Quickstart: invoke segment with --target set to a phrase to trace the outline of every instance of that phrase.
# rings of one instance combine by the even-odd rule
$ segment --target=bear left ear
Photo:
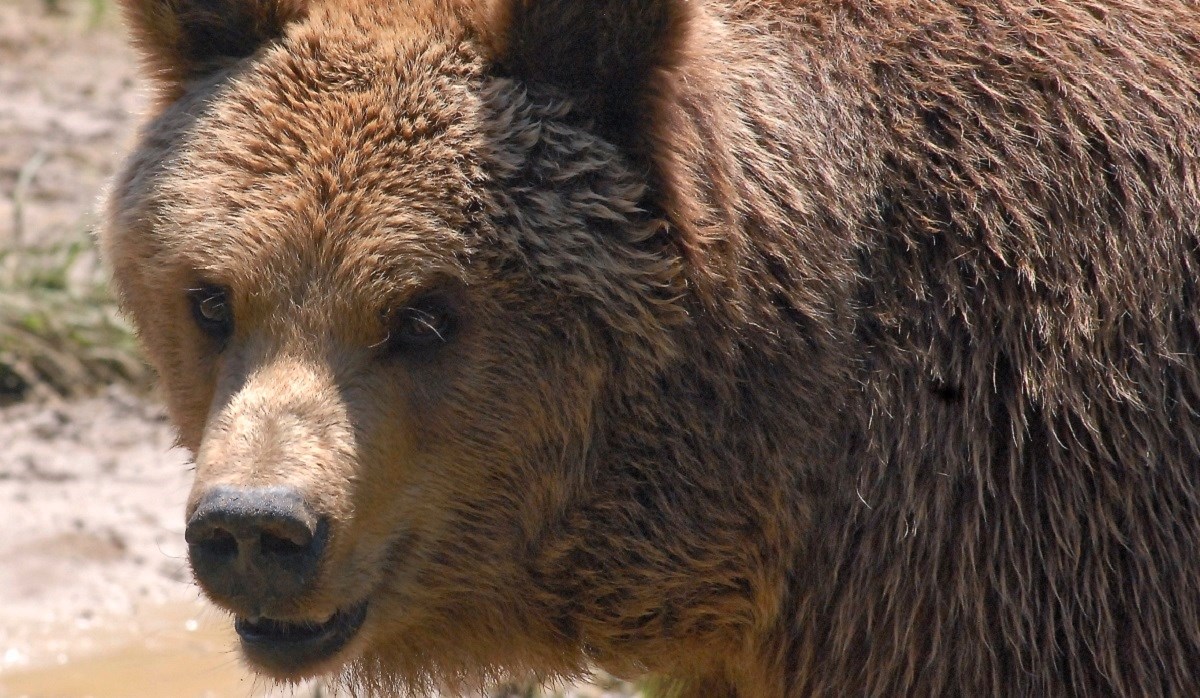
[[[167,98],[177,97],[186,81],[211,73],[239,59],[250,56],[264,44],[282,36],[287,25],[303,16],[307,8],[307,0],[121,0],[121,5],[135,42],[142,51],[152,73],[167,89]]]
[[[691,4],[686,0],[493,0],[493,10],[485,30],[493,49],[494,58],[503,71],[525,82],[555,85],[569,95],[583,108],[590,111],[606,134],[619,142],[634,139],[657,101],[667,95],[669,70],[680,63],[690,24]]]

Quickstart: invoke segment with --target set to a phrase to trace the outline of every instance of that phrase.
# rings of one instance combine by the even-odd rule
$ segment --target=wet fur
[[[124,2],[159,79],[165,102],[115,187],[105,245],[120,290],[161,378],[183,443],[198,452],[198,482],[263,476],[263,459],[283,460],[343,526],[328,582],[305,605],[327,611],[363,577],[377,584],[376,616],[356,676],[362,687],[469,685],[498,674],[573,675],[592,661],[615,671],[672,676],[691,696],[912,695],[1193,695],[1200,690],[1200,316],[1197,154],[1200,149],[1200,15],[1185,1],[1087,1],[606,2],[607,14],[582,1],[406,2],[243,3],[213,26],[205,2]],[[374,308],[452,278],[478,323],[437,375],[377,367],[361,348],[380,340]],[[252,309],[243,343],[224,359],[198,346],[181,295],[198,274],[224,278]],[[252,432],[284,411],[299,418],[295,432],[265,446]],[[237,40],[195,43],[214,31]]]

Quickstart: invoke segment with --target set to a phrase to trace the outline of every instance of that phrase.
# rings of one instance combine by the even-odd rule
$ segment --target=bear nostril
[[[223,528],[213,528],[206,537],[195,544],[203,549],[204,554],[220,558],[231,558],[236,557],[238,550],[238,543],[233,534]]]
[[[290,537],[278,535],[270,531],[263,531],[260,536],[259,543],[260,549],[264,555],[294,555],[306,552],[312,539],[311,535],[307,536],[302,542]]]

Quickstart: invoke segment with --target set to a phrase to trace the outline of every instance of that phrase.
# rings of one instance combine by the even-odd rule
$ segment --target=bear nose
[[[217,485],[201,496],[186,526],[185,537],[193,570],[198,582],[218,601],[247,616],[261,615],[294,599],[308,589],[314,580],[328,536],[328,522],[316,514],[296,488],[281,486],[242,488]]]

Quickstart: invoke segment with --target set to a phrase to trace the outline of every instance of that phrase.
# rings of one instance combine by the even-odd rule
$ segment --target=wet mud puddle
[[[0,697],[7,698],[177,698],[238,698],[250,696],[293,695],[304,697],[321,694],[313,690],[280,690],[247,672],[237,654],[235,640],[228,619],[197,601],[172,603],[145,607],[132,616],[78,620],[63,627],[43,627],[32,631],[24,641],[0,649]]]

